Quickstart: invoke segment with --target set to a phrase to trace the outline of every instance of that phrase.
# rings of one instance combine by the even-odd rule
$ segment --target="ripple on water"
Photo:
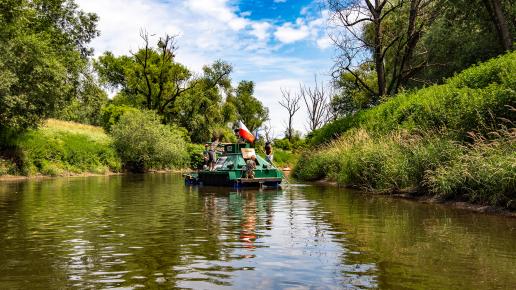
[[[516,222],[399,201],[367,197],[338,189],[292,184],[284,191],[257,191],[204,193],[202,188],[184,188],[181,177],[174,175],[139,175],[118,177],[47,181],[31,184],[6,198],[0,189],[0,288],[93,288],[133,289],[138,288],[249,289],[308,289],[421,288],[462,289],[473,289],[508,288],[515,284]]]

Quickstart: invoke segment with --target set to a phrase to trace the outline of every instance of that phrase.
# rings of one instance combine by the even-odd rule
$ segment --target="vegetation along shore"
[[[399,94],[378,106],[338,120],[314,131],[310,140],[311,149],[304,153],[294,170],[294,176],[303,180],[327,179],[336,181],[341,185],[356,187],[370,191],[392,192],[409,191],[416,195],[426,195],[445,200],[451,199],[516,209],[516,127],[514,123],[516,112],[516,53],[512,52],[465,70],[442,84]]]

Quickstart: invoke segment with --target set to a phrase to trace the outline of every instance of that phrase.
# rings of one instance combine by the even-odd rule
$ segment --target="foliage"
[[[187,146],[178,129],[170,126],[161,124],[161,121],[157,114],[151,111],[128,111],[120,118],[119,122],[112,126],[111,134],[114,140],[114,145],[118,152],[125,167],[130,170],[142,172],[151,169],[160,169],[181,168],[188,164]]]
[[[188,144],[188,154],[190,157],[190,167],[193,169],[201,169],[204,163],[204,154],[205,146],[202,144]]]
[[[167,118],[180,126],[185,128],[189,133],[190,139],[195,143],[201,143],[212,139],[213,134],[222,137],[234,135],[226,125],[231,121],[236,119],[236,108],[231,104],[223,102],[221,91],[229,92],[230,86],[229,79],[223,80],[217,80],[225,85],[222,87],[215,85],[216,79],[212,79],[221,73],[225,66],[221,61],[211,66],[204,67],[204,74],[203,78],[199,79],[195,87],[179,96],[175,102],[173,110],[167,114]]]
[[[480,61],[485,61],[504,52],[504,48],[498,39],[495,26],[492,18],[485,7],[486,0],[441,0],[439,6],[438,15],[433,24],[423,36],[421,41],[429,52],[429,62],[433,64],[419,73],[416,77],[431,83],[440,83],[446,78]],[[514,19],[516,11],[510,1],[502,0],[503,11],[508,19]],[[515,21],[508,21],[512,34],[516,33]]]
[[[296,150],[304,148],[306,144],[304,139],[301,138],[300,135],[294,135],[290,141],[287,137],[286,137],[282,139],[275,139],[274,142],[274,146],[281,149],[286,150]]]
[[[516,83],[513,77],[516,69],[515,53],[513,52],[469,69],[450,79],[443,85],[435,86],[408,93],[403,93],[376,107],[342,118],[314,133],[311,139],[313,145],[328,142],[303,153],[294,170],[295,177],[306,180],[329,179],[345,185],[354,186],[369,190],[395,192],[408,189],[416,192],[445,198],[466,199],[473,202],[510,207],[514,207],[515,193],[515,168],[516,137],[514,126],[516,119]],[[331,134],[339,134],[340,138],[329,141],[335,137]]]
[[[120,105],[108,104],[108,105],[102,108],[100,113],[101,115],[100,125],[107,131],[110,132],[113,125],[115,125],[126,112],[134,112],[138,110],[134,108],[124,105]]]
[[[292,167],[296,164],[299,157],[299,154],[292,151],[280,149],[276,147],[273,152],[273,159],[274,165],[281,167]]]
[[[393,95],[404,90],[418,88],[431,84],[442,83],[444,79],[480,61],[484,61],[510,50],[512,37],[516,32],[516,11],[510,0],[442,0],[422,1],[418,0],[404,1],[355,1],[326,0],[331,12],[331,20],[337,23],[333,38],[336,42],[337,49],[341,54],[337,59],[335,81],[338,91],[333,100],[333,108],[341,117],[378,104],[382,95]],[[343,29],[353,33],[342,33]]]
[[[122,56],[116,57],[110,52],[106,52],[94,63],[103,84],[111,88],[120,90],[113,100],[113,105],[128,106],[136,108],[153,110],[162,116],[165,123],[177,125],[186,129],[190,140],[195,143],[200,143],[211,139],[213,135],[221,135],[231,138],[227,133],[228,129],[223,132],[219,128],[226,128],[228,123],[237,119],[237,109],[233,103],[224,102],[223,94],[229,95],[231,91],[231,82],[229,75],[232,70],[231,65],[219,60],[208,66],[204,66],[202,76],[194,76],[188,68],[174,60],[173,38],[168,37],[160,39],[156,48],[149,47],[148,35],[142,34],[146,46],[131,56]]]
[[[257,99],[253,96],[254,92],[254,83],[251,81],[241,81],[236,89],[236,93],[234,97],[228,98],[227,102],[231,103],[235,106],[238,118],[246,125],[251,132],[260,127],[268,118],[268,109]]]
[[[91,50],[86,46],[90,40],[98,34],[96,27],[97,15],[85,13],[71,0],[41,0],[35,1],[21,0],[5,0],[0,3],[0,77],[2,81],[0,85],[0,127],[20,130],[36,126],[40,120],[52,115],[63,106],[80,91],[81,74],[86,64],[86,57],[91,54]]]
[[[354,115],[341,118],[312,133],[310,140],[310,144],[314,145],[323,143],[335,138],[351,128],[361,126],[373,132],[389,132],[398,128],[402,128],[410,130],[434,130],[445,129],[450,133],[465,137],[468,131],[488,131],[496,129],[500,118],[513,119],[515,113],[507,109],[507,105],[516,107],[516,82],[513,77],[516,73],[516,52],[512,52],[465,70],[459,74],[449,79],[442,85],[436,85],[412,92],[402,93],[378,106],[368,110],[359,112]]]
[[[333,142],[321,150],[304,153],[295,168],[295,177],[305,180],[315,180],[325,178],[337,181],[341,184],[358,187],[367,190],[397,192],[408,189],[421,194],[430,194],[446,199],[465,199],[477,203],[513,207],[516,200],[516,174],[514,165],[516,161],[516,137],[514,129],[504,131],[506,136],[495,141],[479,141],[467,146],[443,137],[440,132],[417,135],[397,131],[380,137],[369,134],[365,129],[350,130],[340,139]]]
[[[459,155],[447,164],[443,164],[429,174],[426,182],[431,192],[443,198],[459,198],[465,195],[469,201],[486,204],[500,205],[516,209],[516,129],[502,131],[502,137],[495,142],[483,140],[482,138],[478,138],[474,144],[469,146],[468,154],[463,154]]]
[[[95,79],[92,72],[85,75],[80,85],[81,89],[81,93],[76,98],[72,99],[70,103],[59,112],[57,113],[56,118],[63,120],[71,121],[86,124],[99,126],[103,124],[102,120],[103,108],[108,104],[108,98],[106,92],[100,88]]]
[[[330,107],[333,112],[333,114],[339,117],[345,117],[363,109],[377,105],[381,99],[366,90],[364,90],[358,82],[356,77],[353,74],[349,73],[342,73],[336,81],[335,84],[338,89],[335,95],[332,96],[331,100]],[[376,81],[372,67],[365,65],[363,65],[356,69],[354,73],[360,77],[369,86],[374,88]]]
[[[110,171],[119,171],[122,167],[118,156],[112,145],[112,140],[101,128],[69,122],[50,119],[46,121],[44,125],[38,129],[30,130],[19,135],[13,142],[16,149],[16,156],[10,156],[19,163],[15,170],[11,169],[9,173],[14,174],[33,175],[39,173],[52,176],[82,173],[104,173]]]

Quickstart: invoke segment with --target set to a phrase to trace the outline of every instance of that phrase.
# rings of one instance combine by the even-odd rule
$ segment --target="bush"
[[[189,164],[189,159],[186,143],[182,137],[179,129],[169,126],[161,124],[159,117],[152,111],[128,111],[122,115],[119,122],[113,125],[111,131],[114,140],[114,144],[120,156],[125,167],[130,170],[140,172],[146,171],[150,169],[162,169],[181,168]]]
[[[101,109],[101,125],[107,132],[111,132],[111,127],[116,124],[120,120],[121,116],[125,114],[127,112],[132,112],[139,111],[135,108],[124,105],[119,105],[109,104]]]
[[[189,144],[188,147],[188,154],[190,157],[190,167],[194,169],[201,169],[204,163],[204,157],[203,153],[205,149],[204,145],[200,144]]]

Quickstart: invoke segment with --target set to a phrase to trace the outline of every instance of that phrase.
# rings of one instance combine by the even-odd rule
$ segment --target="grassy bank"
[[[39,174],[43,175],[56,176],[88,173],[99,174],[104,174],[108,172],[117,172],[121,170],[121,161],[113,146],[111,137],[106,134],[102,128],[81,124],[50,119],[42,126],[36,130],[30,130],[16,137],[4,146],[3,155],[0,161],[0,175],[21,175],[30,176]]]
[[[295,177],[305,180],[330,179],[345,185],[356,186],[367,190],[395,192],[406,190],[445,199],[465,200],[476,203],[516,208],[516,109],[516,53],[511,53],[466,70],[440,85],[432,86],[418,91],[403,93],[374,108],[339,120],[315,132],[311,140],[312,149],[301,158],[294,170]]]

